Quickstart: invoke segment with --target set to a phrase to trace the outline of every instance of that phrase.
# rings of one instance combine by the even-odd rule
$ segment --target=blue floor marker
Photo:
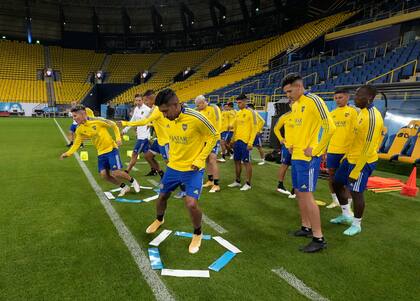
[[[230,251],[228,251],[226,252],[208,267],[210,268],[208,269],[218,272],[231,261],[236,254]]]
[[[160,257],[159,249],[157,248],[149,248],[148,250],[150,262],[151,262],[151,266],[153,270],[159,270],[163,269],[163,264]]]
[[[177,236],[185,237],[190,238],[194,237],[193,236],[193,234],[191,233],[179,231],[176,231],[175,234]],[[207,240],[211,240],[211,235],[204,235],[204,233],[202,239]]]
[[[118,202],[129,203],[140,203],[144,201],[142,200],[131,200],[123,198],[117,198],[114,200]]]

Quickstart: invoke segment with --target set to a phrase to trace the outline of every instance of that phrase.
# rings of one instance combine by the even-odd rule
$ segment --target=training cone
[[[130,157],[131,159],[133,151],[127,151],[127,157]]]
[[[127,135],[123,135],[123,140],[125,141],[129,141],[130,139],[131,138]]]
[[[81,151],[80,154],[80,159],[83,161],[88,161],[88,152],[86,151]]]
[[[416,185],[416,178],[417,170],[415,166],[409,177],[407,182],[403,187],[401,191],[401,193],[402,195],[414,197],[417,196],[419,189]]]

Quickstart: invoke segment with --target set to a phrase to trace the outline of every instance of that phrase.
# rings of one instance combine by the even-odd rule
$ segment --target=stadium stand
[[[2,63],[0,70],[0,78],[23,80],[36,80],[36,69],[44,69],[44,51],[42,45],[31,45],[23,42],[9,41],[0,41],[0,60]]]
[[[44,51],[42,45],[31,45],[23,42],[9,41],[5,40],[0,42],[0,60],[2,63],[0,70],[0,101],[6,102],[13,101],[36,102],[47,102],[47,95],[44,81],[36,80],[37,70],[44,68]]]
[[[281,94],[279,88],[281,79],[286,73],[295,72],[300,72],[303,76],[305,81],[305,85],[313,91],[332,91],[336,86],[343,85],[361,84],[366,82],[379,83],[394,82],[410,80],[416,81],[416,73],[420,71],[420,65],[417,63],[420,58],[420,41],[416,41],[403,46],[397,47],[393,49],[387,44],[363,50],[344,52],[332,57],[318,58],[318,57],[296,62],[290,66],[285,66],[246,79],[233,85],[227,86],[211,93],[221,96],[230,96],[239,94],[240,92],[270,95]],[[314,59],[318,61],[314,65]]]
[[[60,71],[61,82],[77,82],[82,83],[87,82],[89,73],[99,71],[106,54],[100,53],[96,53],[90,50],[68,49],[52,46],[50,49],[52,69]]]
[[[263,40],[258,43],[258,47],[240,60],[231,68],[221,75],[213,78],[204,78],[190,85],[180,86],[176,90],[181,100],[186,101],[193,99],[196,95],[211,92],[222,87],[255,75],[268,69],[269,60],[293,46],[302,47],[352,16],[354,13],[340,13],[323,19],[308,23],[301,27],[268,40]]]
[[[14,102],[43,103],[47,102],[47,93],[44,81],[27,80],[1,79],[0,82],[0,101],[5,102]]]
[[[170,85],[177,74],[189,67],[193,69],[205,60],[217,50],[215,49],[211,49],[209,50],[203,50],[183,52],[174,52],[167,54],[160,58],[153,67],[149,70],[153,75],[149,81],[145,83],[131,88],[116,97],[113,101],[115,104],[124,103],[132,101],[133,95],[137,93],[142,93],[149,89],[157,90]]]
[[[76,101],[83,99],[90,90],[92,86],[88,83],[83,83],[63,82],[55,82],[53,83],[55,94],[57,104],[67,104],[73,101],[78,100]]]
[[[110,60],[109,64],[106,71],[107,75],[106,83],[132,83],[135,76],[140,72],[145,70],[149,70],[152,65],[163,55],[161,54],[112,54]]]

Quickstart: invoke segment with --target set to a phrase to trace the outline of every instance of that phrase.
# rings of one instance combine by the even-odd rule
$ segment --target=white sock
[[[343,215],[348,217],[351,216],[350,205],[348,204],[344,205],[341,205],[341,207]]]
[[[333,202],[337,203],[338,204],[339,203],[337,195],[334,193],[331,194]]]
[[[354,199],[350,198],[348,199],[348,203],[350,206],[351,207],[353,200]]]
[[[361,224],[362,218],[354,218],[352,224],[354,226],[362,227],[361,226]]]

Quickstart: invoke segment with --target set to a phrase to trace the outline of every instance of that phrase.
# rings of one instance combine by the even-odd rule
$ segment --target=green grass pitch
[[[328,248],[319,254],[303,254],[297,249],[306,243],[307,239],[290,237],[288,233],[300,226],[296,201],[275,193],[278,165],[254,166],[253,189],[244,193],[226,186],[233,181],[233,162],[220,164],[222,192],[214,194],[203,191],[200,203],[204,213],[227,230],[222,236],[242,250],[221,272],[211,272],[210,279],[160,277],[177,300],[306,300],[299,292],[270,270],[283,267],[321,295],[331,300],[418,300],[420,293],[420,199],[401,196],[397,193],[375,194],[368,192],[362,234],[352,238],[343,236],[344,226],[331,225],[328,220],[340,213],[339,209],[329,210],[321,206],[321,215]],[[0,300],[153,300],[154,296],[75,159],[58,160],[59,155],[66,149],[64,139],[52,119],[32,119],[0,118],[0,181],[1,185],[0,208]],[[172,235],[159,247],[165,267],[176,269],[205,269],[225,251],[214,241],[203,241],[199,254],[191,255],[187,251],[189,239],[176,237]],[[147,235],[144,231],[155,216],[154,203],[129,204],[112,202],[114,207],[144,251],[155,235]],[[172,198],[169,202],[164,229],[191,231],[191,223],[182,201]],[[105,192],[113,187],[100,179],[97,173],[96,153],[92,146],[85,146],[90,158],[87,165]],[[131,173],[144,186],[151,186],[147,179],[148,165],[137,164],[138,171]],[[319,180],[315,198],[329,202],[330,198],[326,181]],[[391,168],[386,172],[377,170],[376,175],[406,179],[409,172],[400,175]],[[122,162],[129,162],[125,151],[133,149],[134,139],[121,146]],[[132,192],[126,197],[132,199],[150,197],[155,193],[146,189],[138,195]],[[60,124],[66,132],[71,119],[58,119]],[[213,229],[204,224],[203,231],[208,234],[218,235]],[[285,184],[290,188],[290,173]]]

